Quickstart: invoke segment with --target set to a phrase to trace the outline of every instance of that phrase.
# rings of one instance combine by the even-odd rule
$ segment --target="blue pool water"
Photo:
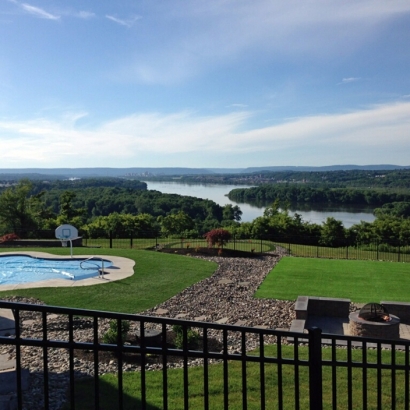
[[[0,285],[17,284],[41,281],[51,279],[56,279],[79,280],[98,276],[102,263],[101,259],[53,259],[39,258],[23,255],[6,255],[0,257]],[[112,265],[112,261],[104,260],[104,269]]]

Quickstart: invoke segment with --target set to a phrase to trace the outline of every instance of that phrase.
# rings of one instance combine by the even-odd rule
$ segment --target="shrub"
[[[172,328],[175,334],[175,339],[174,343],[177,348],[181,349],[183,346],[183,326],[181,325],[174,325]],[[199,338],[199,333],[193,330],[192,329],[191,327],[187,327],[187,344],[189,345],[193,344],[197,342]]]
[[[117,320],[111,320],[109,323],[109,329],[103,336],[103,342],[109,344],[117,344],[118,338],[118,324]],[[128,332],[130,329],[130,325],[129,321],[121,321],[121,339],[123,343],[126,339],[128,334]]]
[[[19,236],[14,233],[9,233],[11,234],[2,235],[4,236],[0,237],[0,243],[8,242],[11,241],[20,239]]]
[[[204,237],[205,237],[209,247],[214,247],[216,244],[218,247],[222,247],[228,243],[231,238],[231,234],[229,231],[222,229],[213,229],[205,234]]]

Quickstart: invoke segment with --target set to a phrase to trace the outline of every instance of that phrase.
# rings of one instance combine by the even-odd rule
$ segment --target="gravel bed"
[[[199,257],[218,263],[218,268],[211,277],[193,285],[177,295],[153,308],[140,313],[144,315],[233,324],[252,327],[263,327],[277,329],[289,329],[294,316],[294,301],[285,301],[265,299],[255,299],[253,295],[265,277],[281,258],[282,254],[280,249],[273,254],[249,258],[209,257]],[[30,370],[29,388],[24,395],[24,409],[43,408],[43,352],[41,348],[23,347],[21,351],[22,367]],[[60,409],[65,401],[69,378],[69,355],[67,350],[50,348],[48,353],[50,392],[50,409]],[[31,312],[21,312],[22,337],[35,338],[42,338],[43,329],[40,314]],[[68,320],[66,316],[48,315],[48,340],[68,340]],[[93,333],[91,320],[75,319],[75,341],[92,341]],[[77,355],[74,359],[76,377],[87,377],[94,375],[94,364],[84,355]],[[117,360],[101,354],[99,364],[99,374],[117,372]],[[239,332],[229,332],[228,346],[230,352],[241,352],[241,341]],[[207,337],[217,350],[222,340],[221,332],[210,330]],[[123,371],[138,371],[140,367],[137,360],[124,360]],[[248,334],[245,349],[250,350],[258,346],[258,338]],[[0,354],[7,354],[11,358],[15,358],[15,349],[9,346],[0,346]],[[146,366],[147,371],[162,368],[162,364],[154,357]],[[100,336],[108,330],[109,324],[107,320],[100,319],[99,324]],[[7,300],[41,304],[43,302],[22,298],[7,298]],[[178,367],[182,364],[177,360],[170,360],[169,367]],[[201,365],[202,360],[194,359],[189,361],[190,366]],[[136,324],[132,322],[130,334],[139,330]],[[265,343],[274,342],[273,338],[265,338]]]

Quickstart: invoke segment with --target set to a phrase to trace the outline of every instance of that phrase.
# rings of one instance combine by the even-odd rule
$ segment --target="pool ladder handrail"
[[[87,269],[85,268],[83,268],[82,265],[83,263],[88,262],[94,259],[101,260],[101,269],[99,265],[97,265],[99,274],[99,278],[104,279],[104,259],[101,257],[96,256],[92,256],[88,258],[82,261],[81,260],[80,267],[85,270]]]

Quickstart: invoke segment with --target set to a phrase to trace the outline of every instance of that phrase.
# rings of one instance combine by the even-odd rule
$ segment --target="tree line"
[[[155,233],[176,234],[181,231],[190,231],[192,235],[199,232],[203,232],[241,220],[242,213],[239,207],[229,204],[221,206],[210,200],[172,194],[166,194],[156,191],[148,191],[145,183],[109,178],[87,180],[44,182],[21,180],[14,186],[5,188],[0,195],[0,228],[3,233],[18,232],[23,234],[35,230],[52,230],[61,224],[70,223],[92,235],[100,235],[114,229],[118,231],[122,227],[128,231],[133,230],[137,232],[150,231]]]
[[[281,203],[298,204],[344,205],[358,205],[376,207],[382,206],[387,203],[400,202],[410,202],[410,192],[406,190],[370,189],[352,188],[335,188],[315,187],[310,185],[294,184],[285,183],[283,184],[265,184],[255,187],[234,189],[229,192],[228,197],[235,202],[260,203],[272,202],[277,200]]]
[[[278,199],[265,209],[264,214],[251,222],[241,222],[241,211],[239,207],[230,205],[220,206],[213,201],[173,194],[163,194],[157,191],[148,191],[145,184],[122,181],[115,184],[109,179],[105,182],[100,179],[94,181],[46,183],[23,180],[13,186],[3,189],[0,195],[0,235],[14,233],[28,237],[35,230],[53,230],[59,225],[68,223],[77,227],[83,235],[91,237],[106,237],[110,234],[116,236],[131,235],[135,238],[144,236],[169,235],[182,236],[186,238],[196,238],[213,229],[224,228],[237,238],[258,239],[281,238],[289,242],[329,246],[349,246],[376,242],[382,243],[387,246],[410,245],[410,201],[387,202],[374,210],[376,219],[373,223],[363,222],[344,229],[343,223],[333,218],[329,218],[321,225],[304,221],[298,213],[291,214],[283,203]]]

